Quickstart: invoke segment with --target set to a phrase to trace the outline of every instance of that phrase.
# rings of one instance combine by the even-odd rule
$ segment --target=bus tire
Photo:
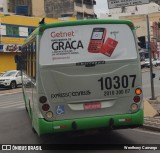
[[[36,133],[36,131],[32,125],[32,129],[33,133],[37,134]]]
[[[25,101],[25,109],[28,114],[28,111],[27,106]]]
[[[12,81],[10,84],[10,88],[13,89],[15,89],[17,86],[16,81]]]

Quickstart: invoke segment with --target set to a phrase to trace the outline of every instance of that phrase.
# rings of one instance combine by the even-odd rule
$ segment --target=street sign
[[[111,9],[115,8],[119,8],[127,6],[140,5],[149,3],[149,0],[108,0],[108,8]]]

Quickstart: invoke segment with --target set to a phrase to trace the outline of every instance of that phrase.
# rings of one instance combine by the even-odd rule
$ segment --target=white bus
[[[26,40],[22,48],[22,70],[29,78],[23,78],[23,90],[25,105],[31,119],[33,129],[40,135],[51,133],[96,129],[113,129],[138,127],[143,125],[143,105],[142,86],[140,62],[136,39],[134,33],[134,26],[132,22],[124,20],[87,20],[83,21],[75,21],[40,25]]]

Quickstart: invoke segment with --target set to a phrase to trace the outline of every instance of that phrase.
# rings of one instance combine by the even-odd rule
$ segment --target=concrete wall
[[[136,31],[136,33],[138,37],[141,36],[146,36],[146,38],[148,34],[147,33],[147,24],[146,15],[134,15],[130,16],[124,16],[119,18],[121,19],[125,19],[130,20],[134,23],[137,28]],[[160,18],[160,12],[157,12],[149,14],[149,18],[150,34],[152,38],[153,34],[153,32],[152,25],[153,27],[153,22],[156,22],[154,21],[158,22]]]
[[[45,16],[44,5],[44,0],[32,0],[32,16],[40,16],[41,17]]]
[[[61,14],[67,13],[74,12],[74,0],[45,0],[44,2],[45,8],[45,12],[47,17],[52,17],[57,18],[61,17]]]
[[[15,70],[16,68],[16,63],[14,61],[14,55],[15,57],[16,53],[10,53],[0,52],[0,72],[3,72],[9,70]]]

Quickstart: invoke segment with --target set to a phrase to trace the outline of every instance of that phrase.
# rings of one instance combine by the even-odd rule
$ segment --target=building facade
[[[156,4],[160,5],[160,0],[150,0],[151,2],[155,2]]]
[[[3,8],[3,12],[6,13],[13,13],[17,15],[32,16],[45,16],[44,7],[44,0],[3,0],[3,4],[2,2]]]
[[[150,45],[152,53],[152,57],[158,59],[156,58],[160,59],[160,12],[156,12],[148,14],[149,20],[150,37]],[[147,22],[146,15],[142,14],[144,15],[140,15],[124,16],[120,17],[120,19],[124,19],[131,20],[134,24],[136,28],[136,33],[139,39],[143,39],[145,44],[143,45],[144,47],[142,48],[148,48],[148,39]],[[158,25],[159,22],[159,27]]]
[[[149,4],[138,5],[136,6],[129,6],[124,8],[126,9],[122,10],[122,8],[118,8],[110,9],[108,14],[102,14],[101,13],[100,18],[107,19],[125,19],[130,20],[134,23],[136,30],[136,32],[140,46],[140,47],[145,49],[148,50],[148,40],[147,21],[147,15],[149,16],[149,20],[150,38],[151,38],[150,43],[151,41],[150,45],[152,53],[152,57],[155,58],[159,58],[160,60],[160,28],[157,28],[157,23],[160,22],[160,6],[156,3],[152,1],[151,0]],[[157,2],[159,2],[158,0]]]
[[[4,14],[0,14],[0,56],[0,72],[6,71],[9,70],[16,69],[16,64],[14,60],[14,56],[21,53],[21,46],[23,43],[26,37],[28,37],[34,29],[38,26],[40,21],[43,18],[37,17],[30,17],[15,15],[5,16]],[[45,21],[46,23],[61,22],[63,21],[61,20],[60,20],[52,18],[46,18]]]
[[[96,1],[94,0],[53,0],[45,0],[44,3],[45,9],[45,13],[47,17],[61,18],[62,17],[74,16],[78,18],[76,19],[85,19],[96,18],[96,14],[94,12],[94,5],[96,5]]]
[[[7,0],[8,2],[8,12],[18,14],[16,15],[20,15],[31,16],[32,14],[32,5],[31,1],[33,0]]]

